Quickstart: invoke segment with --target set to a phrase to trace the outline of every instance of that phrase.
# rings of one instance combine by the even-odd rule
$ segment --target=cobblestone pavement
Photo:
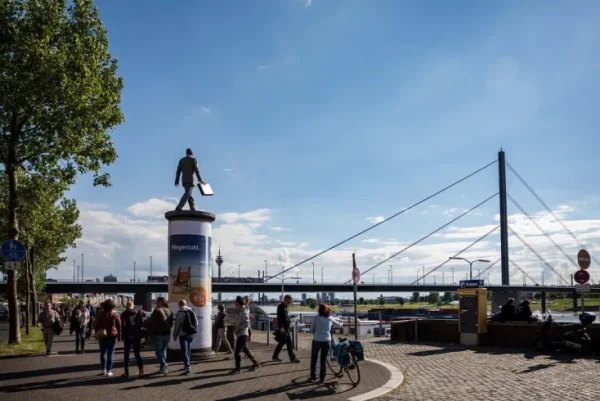
[[[342,400],[371,391],[386,383],[390,378],[390,372],[380,365],[368,363],[361,366],[361,383],[356,387],[352,386],[347,376],[336,378],[329,372],[324,385],[308,383],[310,358],[307,350],[303,349],[298,352],[302,362],[298,364],[271,362],[273,348],[254,341],[249,346],[263,366],[256,372],[250,372],[246,369],[252,364],[246,359],[242,360],[243,373],[235,376],[228,375],[234,364],[232,360],[215,359],[203,362],[193,362],[193,375],[182,376],[182,363],[170,363],[168,377],[157,375],[158,367],[153,352],[142,352],[147,377],[137,378],[137,368],[131,367],[132,379],[119,378],[123,370],[123,351],[117,348],[114,371],[115,376],[110,378],[98,376],[100,366],[98,345],[94,340],[86,346],[86,355],[73,354],[74,337],[61,336],[56,339],[54,350],[58,352],[49,357],[39,356],[23,358],[0,359],[0,401],[35,400],[55,401],[62,400],[68,401],[123,400],[166,401],[202,400],[239,401],[265,399],[282,401],[319,399]]]
[[[515,350],[481,347],[475,350],[455,345],[433,345],[397,343],[371,337],[360,340],[365,344],[367,357],[383,361],[399,368],[406,378],[401,387],[381,400],[387,401],[400,400],[412,401],[421,400],[427,401],[444,399],[461,401],[510,400],[526,401],[531,400],[563,400],[575,398],[579,400],[600,400],[600,387],[597,382],[600,375],[600,361],[581,358],[574,359],[565,354],[546,355],[534,354],[521,350]],[[299,348],[306,348],[310,347],[310,335],[299,334]],[[266,335],[257,332],[256,341],[266,341]]]

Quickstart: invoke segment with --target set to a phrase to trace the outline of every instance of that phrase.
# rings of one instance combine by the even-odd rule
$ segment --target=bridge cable
[[[460,215],[441,226],[440,227],[407,246],[398,252],[380,262],[363,272],[360,274],[366,274],[377,267],[383,264],[399,255],[433,235],[463,217],[467,214],[476,209],[497,196],[499,194],[496,193],[486,199],[470,209],[464,212]],[[346,284],[350,283],[353,280],[348,280]]]
[[[577,243],[582,249],[587,249],[585,245],[578,239],[572,231],[568,229],[564,223],[552,210],[533,189],[519,174],[510,164],[511,163],[506,163],[509,168],[513,173],[521,182],[531,193],[544,207],[555,219],[563,228]],[[595,256],[591,255],[591,257],[595,262],[600,267],[600,262]]]
[[[551,271],[555,273],[558,278],[559,278],[569,286],[570,286],[570,283],[562,277],[562,275],[556,270],[544,259],[518,234],[509,226],[508,227],[509,231],[521,242],[533,253],[537,256],[540,261],[546,265]]]
[[[495,262],[491,264],[477,275],[476,277],[479,278],[492,268],[499,263],[500,263],[501,259],[500,257],[499,259],[495,261]],[[489,283],[488,284],[489,286]]]
[[[334,249],[367,232],[414,208],[429,200],[475,175],[491,166],[497,162],[497,160],[495,160],[467,175],[451,184],[404,209],[383,220],[336,244],[302,261],[268,278],[270,279],[274,278],[305,263],[322,255],[329,251]]]
[[[554,241],[546,231],[541,228],[531,215],[529,215],[508,193],[507,196],[516,207],[536,226],[552,243],[568,260],[572,263],[574,267],[578,268],[578,264]]]
[[[468,250],[475,245],[491,234],[499,228],[500,226],[498,225],[478,239],[466,247],[464,248],[454,255],[451,257],[457,257]],[[418,281],[423,279],[429,275],[445,265],[450,262],[450,259],[447,260],[431,270],[424,275],[418,280],[412,282],[411,285],[415,285]]]
[[[537,281],[532,278],[534,277],[531,276],[515,262],[512,259],[510,260],[511,264],[512,264],[526,276],[526,278],[529,278],[534,284],[539,285]]]

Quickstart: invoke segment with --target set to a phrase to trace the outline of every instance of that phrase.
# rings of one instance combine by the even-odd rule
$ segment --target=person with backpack
[[[139,375],[141,378],[144,374],[142,359],[140,353],[143,323],[141,312],[136,311],[132,301],[128,301],[126,304],[126,310],[121,315],[121,320],[123,328],[121,334],[121,339],[124,343],[124,372],[122,377],[127,378],[129,377],[129,370],[130,354],[132,347],[139,371]]]
[[[121,321],[119,315],[114,311],[115,307],[115,303],[112,299],[108,299],[102,303],[102,310],[98,313],[95,325],[96,336],[98,340],[100,348],[100,359],[102,370],[101,375],[110,377],[114,376],[112,370],[114,358],[114,354],[116,343],[120,336],[121,328]]]
[[[186,306],[186,301],[182,299],[178,304],[180,309],[177,313],[173,333],[173,339],[175,340],[179,339],[184,365],[184,374],[191,374],[191,344],[197,332],[198,321],[195,312],[190,307]]]
[[[152,313],[148,323],[148,333],[153,336],[156,356],[160,365],[160,373],[166,376],[168,373],[168,366],[166,360],[166,352],[171,334],[171,329],[173,325],[173,315],[164,297],[159,297],[155,300],[157,306]]]

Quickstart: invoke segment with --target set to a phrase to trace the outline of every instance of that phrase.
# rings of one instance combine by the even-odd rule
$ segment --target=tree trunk
[[[8,271],[7,284],[8,305],[9,313],[9,344],[21,344],[21,334],[19,324],[19,309],[17,299],[17,271]],[[17,179],[16,170],[14,165],[5,165],[9,186],[9,194],[8,211],[9,217],[8,221],[9,225],[8,229],[9,239],[18,240],[19,234],[17,212]],[[16,157],[13,147],[9,146],[9,163],[15,161]]]
[[[30,309],[30,296],[29,298],[30,290],[30,271],[29,266],[31,262],[30,253],[30,248],[26,248],[26,262],[25,266],[26,270],[26,284],[25,315],[24,320],[25,318],[25,323],[26,335],[30,335],[30,321],[29,317]]]
[[[35,285],[35,259],[36,261],[35,252],[35,247],[31,247],[31,262],[29,266],[31,268],[30,275],[30,280],[31,284],[30,287],[31,291],[30,295],[31,315],[31,323],[34,327],[37,323],[38,312],[37,303],[37,291]]]

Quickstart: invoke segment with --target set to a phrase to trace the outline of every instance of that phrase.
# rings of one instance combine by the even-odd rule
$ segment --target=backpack
[[[138,313],[134,314],[127,314],[127,317],[124,312],[121,316],[123,327],[123,333],[127,335],[129,339],[130,338],[135,338],[138,334],[140,330],[138,323]]]
[[[184,320],[182,324],[182,330],[186,332],[184,333],[191,334],[196,334],[197,332],[197,320],[189,314],[194,312],[193,311],[187,310],[185,310],[185,316]]]

